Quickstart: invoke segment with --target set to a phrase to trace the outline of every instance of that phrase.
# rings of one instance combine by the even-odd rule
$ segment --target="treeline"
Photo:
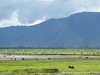
[[[27,47],[23,46],[19,46],[17,47],[0,47],[0,49],[100,49],[100,47]]]

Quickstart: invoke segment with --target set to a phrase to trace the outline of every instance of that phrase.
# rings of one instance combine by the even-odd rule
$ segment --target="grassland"
[[[33,75],[37,74],[41,75],[40,74],[42,75],[43,71],[43,69],[58,69],[59,71],[59,73],[66,72],[100,72],[100,58],[91,58],[85,59],[87,58],[80,58],[82,59],[78,58],[73,58],[75,59],[71,58],[61,58],[63,59],[58,58],[56,59],[49,59],[51,60],[45,59],[41,59],[35,60],[37,59],[25,60],[15,60],[17,61],[13,60],[12,61],[10,60],[4,60],[0,61],[0,75],[4,75],[2,74],[9,75]],[[69,69],[68,67],[69,65],[72,65],[76,68],[72,69]],[[51,75],[53,74],[56,75],[55,73],[51,73]],[[45,75],[48,73],[50,74],[48,71]],[[63,75],[62,73],[61,75]]]
[[[33,50],[32,49],[24,50],[25,49],[17,50],[10,49],[10,50],[5,49],[5,51],[3,48],[3,51],[1,48],[0,53],[1,54],[34,54],[32,55],[37,54],[74,54],[72,55],[77,54],[95,55],[99,56],[95,58],[50,58],[52,59],[45,58],[39,59],[41,58],[33,59],[17,60],[0,60],[0,75],[96,75],[100,75],[100,73],[92,73],[95,72],[100,72],[100,58],[99,54],[100,50],[98,49],[99,50],[88,49],[90,50],[79,49],[75,50],[77,49],[64,49],[60,50],[59,48],[59,50],[53,49],[49,50],[51,49],[45,50],[47,49]],[[48,71],[47,69],[57,69],[60,71],[56,73]],[[74,69],[69,69],[68,66],[74,66]],[[84,74],[82,72],[91,72],[89,73],[84,73]],[[75,72],[79,72],[81,73],[74,73]],[[70,73],[71,71],[72,73]],[[64,71],[64,74],[63,73]]]
[[[32,55],[43,54],[41,55],[48,54],[52,54],[50,55],[54,54],[56,55],[59,54],[70,54],[74,55],[77,54],[90,55],[100,55],[100,49],[0,49],[0,54],[27,54]]]

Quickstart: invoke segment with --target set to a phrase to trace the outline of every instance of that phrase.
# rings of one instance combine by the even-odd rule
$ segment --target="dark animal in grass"
[[[16,58],[13,59],[16,60]]]
[[[68,66],[69,69],[74,69],[74,66]]]
[[[48,58],[49,61],[51,58]]]
[[[10,59],[13,60],[13,58]]]
[[[21,59],[24,60],[24,58]]]
[[[88,59],[88,57],[85,58]]]
[[[10,55],[12,54],[7,54]]]
[[[78,57],[81,59],[83,57]]]

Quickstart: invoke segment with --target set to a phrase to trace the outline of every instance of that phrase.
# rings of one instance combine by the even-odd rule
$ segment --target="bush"
[[[45,73],[56,73],[60,71],[57,69],[42,69],[42,72]]]

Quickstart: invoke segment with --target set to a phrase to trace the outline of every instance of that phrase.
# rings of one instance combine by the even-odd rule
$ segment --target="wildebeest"
[[[21,59],[24,60],[24,58]]]
[[[16,60],[16,58],[13,59]]]
[[[88,57],[85,58],[88,59]]]
[[[13,58],[10,59],[13,60]]]
[[[48,58],[49,61],[51,58]]]
[[[68,66],[69,69],[74,69],[74,66]]]

